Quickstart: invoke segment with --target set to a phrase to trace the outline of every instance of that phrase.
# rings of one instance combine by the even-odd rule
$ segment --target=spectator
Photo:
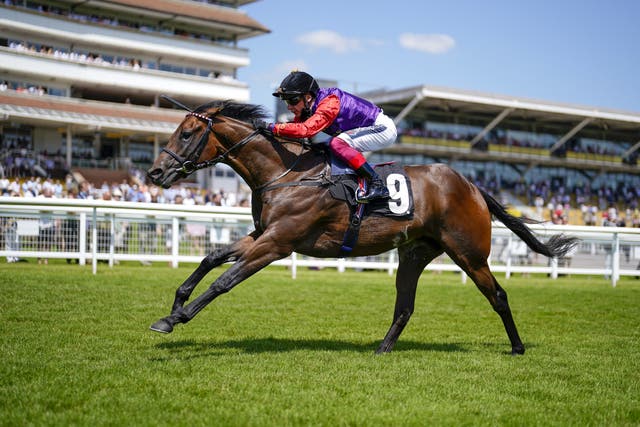
[[[61,223],[62,235],[63,239],[64,249],[67,252],[78,252],[79,250],[78,242],[80,237],[79,235],[80,229],[80,221],[73,212],[68,212],[66,218]],[[77,198],[77,189],[75,187],[68,191],[67,198],[72,199]],[[67,265],[72,262],[71,257],[66,259]],[[73,262],[79,262],[76,258]]]
[[[52,250],[52,243],[54,242],[56,235],[56,227],[55,223],[56,221],[51,213],[46,213],[40,216],[38,240],[38,250],[47,252]],[[52,187],[44,187],[41,197],[48,198],[54,198],[53,189]],[[48,258],[38,258],[38,264],[48,264]]]
[[[17,221],[15,218],[2,216],[0,219],[0,225],[3,232],[5,243],[5,251],[20,251],[21,249],[20,239],[17,230]],[[13,263],[23,261],[27,261],[15,256],[7,256],[7,263]],[[12,197],[19,197],[19,193],[17,191],[13,191],[8,194]]]

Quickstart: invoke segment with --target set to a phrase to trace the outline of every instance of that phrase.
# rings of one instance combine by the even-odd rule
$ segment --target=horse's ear
[[[221,106],[217,106],[219,107],[214,107],[209,109],[206,111],[206,115],[210,116],[210,117],[218,115],[223,109],[225,107]]]

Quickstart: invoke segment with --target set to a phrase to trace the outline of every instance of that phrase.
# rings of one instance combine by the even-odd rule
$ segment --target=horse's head
[[[230,152],[239,148],[251,139],[259,131],[254,131],[243,137],[242,132],[246,133],[252,129],[250,125],[252,119],[265,117],[266,115],[262,107],[228,101],[213,101],[187,113],[182,122],[171,136],[168,142],[147,173],[148,176],[154,184],[168,188],[176,181],[189,175],[197,170],[225,161]]]

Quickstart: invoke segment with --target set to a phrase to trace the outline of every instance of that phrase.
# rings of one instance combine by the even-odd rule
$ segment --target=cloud
[[[453,49],[455,45],[455,41],[451,36],[444,34],[426,34],[404,33],[399,36],[399,41],[401,46],[407,49],[432,54],[441,54]]]
[[[296,42],[300,44],[305,45],[314,49],[328,49],[338,54],[344,54],[350,52],[357,51],[362,49],[362,43],[359,39],[345,37],[338,33],[330,30],[317,30],[300,35],[296,38]]]

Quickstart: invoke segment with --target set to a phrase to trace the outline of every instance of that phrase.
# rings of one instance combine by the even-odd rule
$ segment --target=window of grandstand
[[[1,144],[3,150],[22,149],[33,149],[32,135],[33,133],[33,126],[14,124],[6,124],[1,127],[2,132],[0,132]]]

